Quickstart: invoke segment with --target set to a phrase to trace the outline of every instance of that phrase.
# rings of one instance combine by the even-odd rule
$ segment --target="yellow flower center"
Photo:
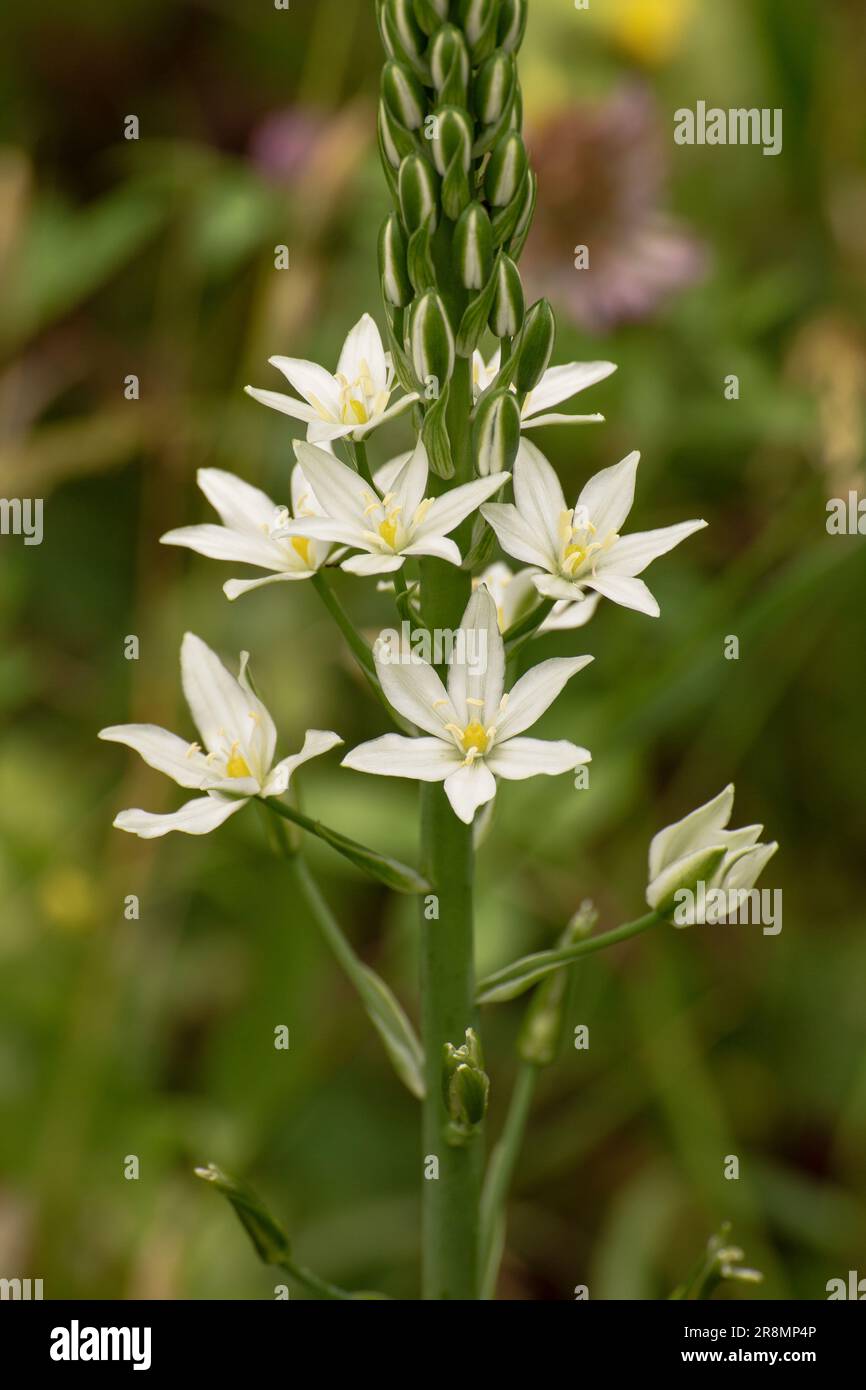
[[[489,742],[488,734],[478,720],[473,720],[465,727],[460,736],[461,743],[464,751],[468,754],[473,750],[477,753],[482,754],[487,750]]]
[[[310,539],[305,537],[295,537],[291,539],[292,547],[307,567],[312,568],[312,561],[310,551]]]
[[[365,424],[369,422],[369,417],[366,405],[361,401],[356,398],[351,398],[342,409],[343,423],[347,424],[355,422],[359,424]]]
[[[382,540],[392,549],[395,547],[398,521],[398,513],[395,511],[389,514],[386,519],[378,525],[378,533]]]
[[[237,752],[238,746],[236,742],[232,747],[231,754],[227,762],[226,769],[226,774],[228,778],[238,779],[250,777],[252,775],[249,767],[243,756]]]

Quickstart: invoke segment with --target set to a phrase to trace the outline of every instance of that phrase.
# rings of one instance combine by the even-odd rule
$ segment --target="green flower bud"
[[[443,1048],[443,1098],[451,1123],[451,1136],[453,1141],[459,1143],[466,1138],[482,1123],[486,1113],[489,1094],[489,1079],[483,1068],[483,1061],[478,1040],[472,1029],[467,1029],[465,1043],[456,1049],[450,1042]]]
[[[496,285],[489,320],[489,326],[494,335],[500,338],[507,337],[512,338],[516,336],[523,325],[525,313],[525,303],[521,277],[517,266],[511,258],[503,253],[498,259],[496,271]]]
[[[527,0],[502,0],[498,25],[498,42],[501,47],[512,53],[516,52],[522,44],[527,20]]]
[[[486,126],[491,125],[500,120],[503,115],[506,103],[511,97],[513,85],[515,65],[513,57],[503,49],[497,49],[482,65],[475,80],[473,91],[474,108],[479,120]]]
[[[438,385],[439,394],[453,374],[455,355],[454,336],[443,301],[437,293],[429,291],[416,300],[410,312],[409,347],[415,372],[421,383],[427,383],[432,377]]]
[[[383,68],[381,83],[383,98],[392,114],[409,130],[416,130],[422,125],[426,111],[426,101],[424,91],[421,84],[409,68],[391,60]]]
[[[504,207],[510,203],[520,189],[528,167],[528,159],[521,135],[516,131],[509,131],[498,143],[492,153],[485,172],[485,192],[488,202],[495,207]]]
[[[471,66],[469,54],[463,34],[454,25],[446,24],[440,28],[431,42],[430,51],[430,66],[434,87],[442,100],[456,103],[464,99],[467,92]]]
[[[380,16],[380,26],[385,46],[390,58],[400,61],[403,57],[418,66],[423,66],[426,38],[416,20],[412,0],[384,0]]]
[[[500,0],[461,0],[459,11],[462,24],[474,64],[477,64],[487,56],[496,42],[497,18]]]
[[[486,285],[491,273],[493,262],[493,239],[489,215],[483,205],[474,200],[465,208],[455,227],[453,239],[453,260],[460,282],[465,289],[480,290]]]
[[[407,246],[405,237],[398,215],[392,212],[384,223],[380,233],[378,247],[380,278],[384,297],[387,303],[395,307],[402,308],[410,303],[414,293],[407,269]]]
[[[449,0],[414,0],[414,11],[417,22],[426,35],[432,36],[443,23],[447,21],[449,10]]]
[[[472,445],[476,471],[479,476],[488,476],[494,473],[510,471],[518,452],[521,434],[521,416],[520,407],[515,393],[510,390],[503,390],[483,399],[476,409],[472,433]]]
[[[459,165],[464,173],[468,173],[471,163],[472,131],[470,120],[466,112],[458,107],[444,107],[435,113],[435,137],[430,142],[434,162],[439,173],[444,176],[456,157]]]
[[[518,393],[526,394],[537,386],[547,369],[553,352],[555,337],[555,320],[549,301],[541,298],[527,313],[522,331],[514,375],[514,383]]]
[[[431,212],[435,215],[438,204],[438,180],[435,172],[429,163],[418,154],[405,157],[400,165],[398,177],[398,188],[400,208],[403,224],[410,234],[423,225]]]

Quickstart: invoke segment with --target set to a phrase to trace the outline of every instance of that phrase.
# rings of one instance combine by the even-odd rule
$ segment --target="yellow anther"
[[[420,502],[413,515],[413,525],[417,526],[421,524],[433,502],[434,498],[425,498]]]
[[[202,751],[200,743],[194,742],[189,745],[185,757],[189,758],[198,754]]]
[[[485,703],[483,699],[471,697],[467,697],[466,702],[467,705],[479,708],[483,708]]]
[[[378,527],[378,533],[380,537],[391,549],[395,549],[398,522],[397,520],[399,509],[391,512],[385,521],[381,522]]]
[[[363,424],[367,423],[369,418],[365,404],[356,398],[352,398],[348,402],[343,411],[343,422],[348,424],[352,422],[352,415],[358,424]]]

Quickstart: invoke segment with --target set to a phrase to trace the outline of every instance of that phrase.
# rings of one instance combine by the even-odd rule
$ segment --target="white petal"
[[[308,403],[312,410],[310,419],[321,418],[322,413],[332,419],[340,419],[340,392],[338,383],[333,376],[319,365],[307,360],[275,355],[269,359],[270,364],[279,370],[294,388]]]
[[[342,743],[342,738],[332,731],[308,730],[302,748],[297,754],[288,756],[276,764],[271,771],[262,790],[262,796],[267,797],[284,794],[288,788],[292,775],[299,766],[312,759],[321,756]]]
[[[543,597],[554,599],[558,602],[565,602],[579,605],[585,598],[584,586],[587,580],[574,581],[568,580],[558,574],[534,573],[532,577],[532,581],[538,593]]]
[[[379,414],[374,416],[365,424],[352,427],[353,437],[357,439],[362,439],[377,427],[403,413],[419,399],[418,393],[411,393],[400,398]]]
[[[533,417],[569,399],[576,394],[605,379],[618,369],[615,364],[604,360],[584,363],[574,362],[549,368],[544,374],[540,383],[530,394],[524,406],[524,415]]]
[[[513,504],[488,503],[481,505],[480,512],[491,526],[506,553],[523,562],[549,571],[557,567],[556,556],[544,535],[537,535],[523,518]]]
[[[197,482],[204,495],[217,512],[225,526],[258,537],[269,532],[278,509],[276,504],[268,495],[229,472],[217,469],[198,469]]]
[[[462,765],[447,778],[444,784],[444,789],[454,812],[464,823],[471,824],[477,809],[493,799],[496,793],[496,784],[494,776],[482,761],[477,760],[470,764]]]
[[[188,548],[209,558],[244,563],[274,571],[285,569],[286,561],[267,535],[254,536],[213,524],[204,524],[176,529],[164,534],[159,540],[163,544]]]
[[[596,412],[591,414],[582,414],[550,413],[532,417],[524,420],[522,428],[528,430],[549,425],[576,425],[605,423],[605,415]]]
[[[412,517],[424,496],[429,470],[427,452],[421,441],[408,457],[387,491],[394,493],[393,503],[389,504],[389,509],[399,507],[401,520],[407,528],[411,525]]]
[[[587,624],[593,616],[600,601],[600,595],[592,594],[579,601],[559,601],[539,629],[543,633],[558,631],[574,630]]]
[[[408,659],[404,661],[393,659],[397,654],[378,642],[374,649],[377,674],[385,696],[394,709],[420,728],[449,742],[451,737],[445,730],[445,724],[458,722],[453,705],[437,672],[427,662],[413,662]]]
[[[637,576],[656,558],[669,551],[689,536],[708,525],[704,520],[693,520],[672,526],[631,534],[621,538],[599,557],[598,570],[610,570],[626,576]]]
[[[293,520],[289,520],[277,527],[273,533],[275,540],[296,537],[310,540],[368,548],[364,533],[368,528],[358,520],[349,522],[327,516],[314,516]]]
[[[456,543],[446,537],[431,534],[415,540],[410,544],[404,546],[401,553],[406,556],[433,556],[459,567],[462,561],[462,557]]]
[[[203,835],[215,829],[247,804],[246,799],[231,799],[212,796],[206,796],[189,802],[174,813],[163,815],[150,813],[137,809],[131,809],[119,813],[114,822],[115,827],[146,839],[158,838],[172,831],[195,835]]]
[[[350,383],[354,383],[363,373],[372,379],[372,395],[383,391],[387,383],[387,363],[379,329],[370,315],[365,313],[349,333],[343,346],[337,368],[337,374],[345,376]]]
[[[366,524],[365,509],[374,498],[370,485],[354,470],[338,460],[331,454],[307,442],[296,441],[294,446],[297,457],[316,496],[326,516],[355,526]]]
[[[496,722],[496,738],[497,744],[522,732],[533,725],[554,701],[572,676],[585,667],[593,660],[593,656],[586,655],[573,658],[554,658],[541,662],[521,677],[510,692],[503,714]]]
[[[739,851],[730,862],[726,859],[723,864],[723,871],[721,887],[727,890],[747,890],[753,887],[766,865],[778,850],[778,844],[774,842],[766,845],[759,845]]]
[[[562,515],[567,509],[564,495],[556,472],[540,450],[530,441],[522,438],[514,467],[514,493],[517,509],[548,554],[557,555],[560,542],[560,523]]]
[[[510,780],[522,780],[537,775],[558,775],[591,761],[591,755],[588,750],[567,741],[548,741],[531,738],[512,738],[501,745],[497,743],[491,752],[486,757],[486,761],[495,775]]]
[[[663,868],[692,850],[723,841],[717,835],[729,822],[734,802],[734,786],[730,783],[722,792],[705,804],[657,833],[651,842],[649,854],[649,879],[655,878]]]
[[[269,712],[258,698],[231,675],[213,651],[193,633],[186,633],[181,648],[181,668],[184,693],[206,749],[225,753],[232,742],[237,741],[252,774],[261,782],[271,767],[276,740],[276,730]]]
[[[424,781],[443,781],[460,765],[461,755],[455,745],[451,746],[434,737],[410,738],[394,734],[388,734],[357,747],[343,759],[342,766],[376,775],[392,776]]]
[[[410,450],[396,456],[376,469],[372,474],[375,485],[382,497],[387,493],[393,491],[395,480],[412,456],[414,451]]]
[[[105,728],[99,732],[98,738],[107,741],[122,744],[135,750],[149,766],[169,776],[179,785],[186,788],[201,789],[209,770],[205,757],[201,752],[197,752],[194,745],[157,726],[141,724],[131,724]]]
[[[461,728],[472,722],[479,722],[486,728],[496,720],[503,692],[505,668],[505,655],[496,606],[487,588],[480,584],[471,596],[461,620],[455,654],[448,671],[448,692],[457,715],[457,722]]]
[[[307,429],[307,441],[312,445],[318,446],[322,445],[327,446],[325,452],[333,452],[330,447],[336,439],[347,438],[355,434],[356,425],[352,423],[346,424],[339,422],[333,422],[316,418],[309,423]]]
[[[616,465],[600,471],[589,480],[580,493],[576,510],[584,510],[602,540],[611,532],[619,532],[633,505],[636,473],[640,456],[638,452],[633,452]]]
[[[369,553],[356,555],[345,559],[340,566],[344,571],[360,576],[365,577],[377,574],[391,573],[401,568],[405,562],[403,554],[395,555],[379,553]]]
[[[614,571],[606,571],[582,577],[580,582],[616,603],[657,618],[660,613],[659,605],[644,581],[639,578],[622,576]]]
[[[247,394],[258,402],[298,420],[309,422],[317,417],[315,411],[309,406],[286,394],[247,385],[244,389]]]
[[[233,601],[244,594],[253,590],[277,583],[307,579],[312,577],[315,571],[307,569],[270,575],[260,579],[245,581],[233,579],[226,581],[223,585],[223,592],[229,600]]]
[[[434,500],[427,511],[422,521],[414,531],[415,538],[425,537],[432,534],[447,535],[484,501],[496,492],[510,480],[510,474],[503,472],[478,479],[450,490]]]

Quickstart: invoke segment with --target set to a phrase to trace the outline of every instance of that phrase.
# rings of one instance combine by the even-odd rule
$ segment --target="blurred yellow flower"
[[[75,865],[58,866],[45,875],[40,886],[39,903],[47,921],[54,927],[62,931],[76,932],[90,928],[97,917],[97,901],[91,878]]]
[[[610,0],[604,11],[615,41],[629,56],[647,66],[656,66],[669,61],[680,49],[695,10],[694,0]]]

